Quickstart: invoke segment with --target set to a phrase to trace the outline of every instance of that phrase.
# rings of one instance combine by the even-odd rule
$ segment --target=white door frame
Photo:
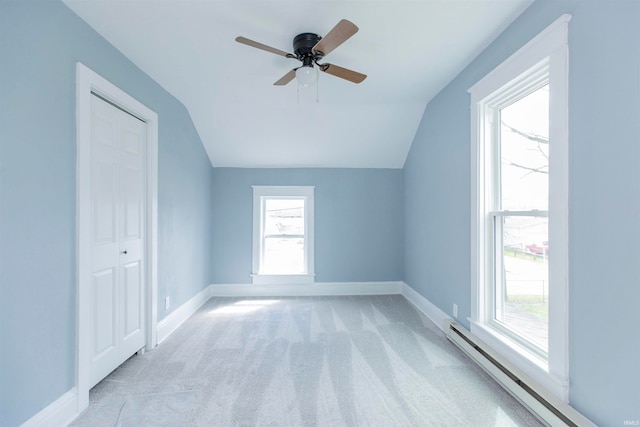
[[[76,320],[77,343],[76,350],[76,384],[78,395],[78,413],[82,412],[89,404],[89,380],[91,335],[90,324],[90,291],[87,283],[91,275],[91,246],[90,242],[91,228],[91,101],[92,92],[118,107],[144,121],[147,127],[146,156],[146,191],[147,199],[145,241],[146,284],[145,319],[146,349],[150,350],[157,345],[157,173],[158,151],[158,118],[157,114],[78,61],[76,67],[76,93],[77,169],[76,173],[77,191],[77,270],[76,289],[77,293]]]

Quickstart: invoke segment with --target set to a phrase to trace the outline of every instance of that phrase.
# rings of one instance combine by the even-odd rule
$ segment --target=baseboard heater
[[[513,396],[525,406],[541,421],[550,426],[569,426],[573,427],[596,426],[573,408],[556,397],[545,391],[538,385],[504,359],[464,328],[454,321],[446,320],[444,330],[447,338],[462,350]]]

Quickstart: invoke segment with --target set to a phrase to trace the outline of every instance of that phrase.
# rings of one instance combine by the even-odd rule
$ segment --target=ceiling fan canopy
[[[293,54],[272,47],[243,37],[238,37],[234,40],[240,43],[288,58],[300,60],[302,65],[293,69],[273,84],[277,86],[282,86],[287,84],[297,76],[302,83],[311,83],[313,79],[307,77],[315,65],[321,71],[354,83],[361,83],[367,76],[361,73],[327,63],[319,63],[322,59],[352,36],[358,31],[358,26],[343,18],[324,38],[314,33],[301,33],[293,38]]]
[[[314,52],[314,48],[322,38],[318,35],[313,33],[303,33],[296,36],[293,40],[293,46],[295,57],[303,63],[303,66],[311,66],[323,57],[322,52]]]

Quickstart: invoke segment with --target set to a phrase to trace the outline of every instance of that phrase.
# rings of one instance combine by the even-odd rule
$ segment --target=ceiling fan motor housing
[[[303,33],[296,36],[293,41],[293,47],[294,53],[299,60],[303,62],[303,66],[312,66],[313,62],[323,57],[317,53],[314,54],[313,47],[323,38],[318,35],[313,33]]]

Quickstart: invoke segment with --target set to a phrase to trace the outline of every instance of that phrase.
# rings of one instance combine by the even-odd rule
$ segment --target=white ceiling
[[[341,167],[402,168],[427,103],[534,0],[310,1],[156,0],[62,0],[76,13],[132,61],[184,104],[188,110],[214,167]],[[317,103],[315,88],[298,87],[296,80],[281,88],[272,84],[300,62],[236,43],[235,36],[242,36],[291,53],[293,36],[303,32],[313,32],[324,36],[343,17],[360,27],[359,32],[327,56],[325,61],[366,74],[368,78],[361,84],[354,84],[326,74],[320,76]]]

